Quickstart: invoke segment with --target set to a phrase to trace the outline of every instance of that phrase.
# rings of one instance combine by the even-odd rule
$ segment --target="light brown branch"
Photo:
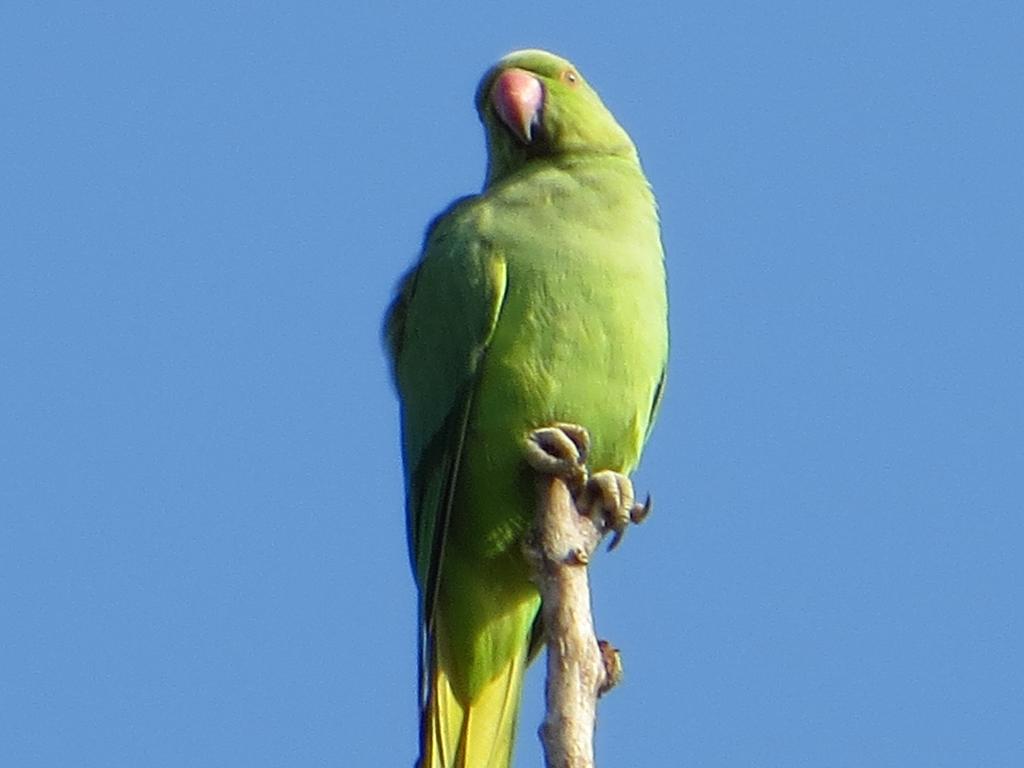
[[[538,506],[535,525],[526,547],[542,598],[542,616],[547,642],[546,716],[539,733],[544,748],[546,768],[594,768],[593,744],[597,697],[616,681],[609,680],[595,633],[591,610],[587,565],[602,536],[600,529],[588,516],[580,515],[565,482],[558,477],[542,476],[538,478]]]

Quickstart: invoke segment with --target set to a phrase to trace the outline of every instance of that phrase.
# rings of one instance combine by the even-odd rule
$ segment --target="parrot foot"
[[[609,551],[617,547],[630,523],[638,524],[648,516],[652,508],[652,502],[649,494],[644,503],[636,503],[632,482],[625,474],[608,470],[603,470],[591,475],[576,501],[580,512],[603,524],[605,530],[612,530],[614,534],[608,548]]]
[[[544,474],[557,476],[565,479],[574,495],[586,485],[588,473],[585,464],[590,445],[589,434],[585,428],[579,425],[566,423],[557,423],[549,427],[539,428],[529,433],[526,440],[526,460],[535,471]]]

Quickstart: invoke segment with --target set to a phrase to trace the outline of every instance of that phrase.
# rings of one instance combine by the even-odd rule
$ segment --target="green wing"
[[[473,205],[473,197],[457,202],[429,227],[422,258],[403,279],[385,320],[385,337],[391,358],[393,375],[402,401],[403,452],[406,474],[407,521],[410,555],[420,589],[421,640],[431,632],[436,594],[455,484],[467,425],[480,365],[496,326],[506,291],[506,267],[504,259],[463,225],[466,210]]]

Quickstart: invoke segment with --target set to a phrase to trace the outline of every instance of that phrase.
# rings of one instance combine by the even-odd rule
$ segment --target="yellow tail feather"
[[[424,734],[423,753],[418,768],[506,768],[510,766],[525,667],[527,663],[525,646],[522,652],[514,654],[504,668],[478,692],[471,702],[462,702],[453,690],[450,679],[436,657],[431,666],[429,696],[424,719]]]

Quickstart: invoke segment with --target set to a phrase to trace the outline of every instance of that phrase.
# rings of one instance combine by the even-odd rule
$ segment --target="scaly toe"
[[[603,470],[591,476],[577,501],[578,508],[606,530],[612,530],[614,534],[609,545],[609,551],[618,546],[627,527],[631,521],[631,513],[635,506],[633,486],[628,477],[621,473],[608,470]]]
[[[527,461],[534,470],[540,473],[564,478],[569,484],[572,491],[582,487],[588,477],[585,465],[586,454],[589,449],[589,436],[585,428],[578,425],[558,423],[550,427],[538,428],[529,433],[525,442],[525,456]]]
[[[576,448],[577,454],[577,458],[580,464],[585,464],[590,450],[590,436],[588,430],[584,427],[578,424],[563,422],[553,424],[553,428],[562,432],[573,444]]]

